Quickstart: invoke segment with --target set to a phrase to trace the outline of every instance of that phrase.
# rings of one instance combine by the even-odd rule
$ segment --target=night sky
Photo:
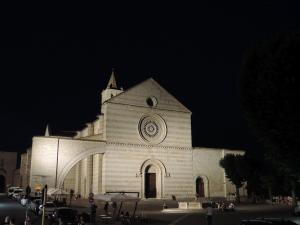
[[[0,150],[24,152],[31,144],[31,137],[44,134],[48,122],[54,135],[82,129],[85,123],[95,120],[100,111],[100,93],[106,87],[112,68],[115,68],[117,84],[126,89],[150,77],[154,79],[192,111],[192,124],[193,146],[241,149],[259,153],[261,147],[249,130],[241,112],[237,88],[237,83],[245,51],[260,42],[268,39],[274,32],[299,31],[299,7],[286,1],[282,4],[271,1],[258,1],[247,4],[210,1],[210,3],[203,1],[200,5],[171,5],[167,6],[141,5],[137,9],[128,5],[119,7],[93,6],[77,6],[76,10],[64,7],[56,11],[44,8],[36,14],[14,11],[2,22],[0,42],[1,103],[0,114]]]

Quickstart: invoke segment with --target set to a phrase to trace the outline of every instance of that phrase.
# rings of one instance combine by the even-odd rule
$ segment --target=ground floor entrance
[[[198,196],[199,197],[205,197],[204,184],[203,179],[200,177],[199,176],[196,180],[196,193]]]
[[[156,173],[146,173],[145,176],[145,197],[148,198],[155,198],[157,197],[156,182]]]

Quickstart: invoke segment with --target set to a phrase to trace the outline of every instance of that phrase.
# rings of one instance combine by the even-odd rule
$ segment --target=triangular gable
[[[157,100],[157,105],[152,108],[176,111],[190,113],[192,112],[182,104],[173,96],[161,86],[154,80],[154,79],[150,78],[130,88],[124,92],[108,100],[107,102],[132,105],[134,106],[149,107],[146,100],[150,97],[155,97]]]

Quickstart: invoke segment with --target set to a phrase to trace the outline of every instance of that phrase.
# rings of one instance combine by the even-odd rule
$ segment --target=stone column
[[[92,192],[93,173],[93,156],[88,156],[88,157],[82,160],[81,173],[81,193],[82,197],[87,198],[90,192]]]
[[[93,156],[93,194],[102,193],[102,162],[103,154],[97,154]]]
[[[86,158],[82,160],[81,163],[81,180],[80,184],[81,194],[84,199],[86,196],[86,183],[87,165],[86,167],[87,163],[87,159]]]
[[[75,193],[76,194],[80,193],[81,195],[81,161],[79,162],[75,165],[75,191],[74,189]]]
[[[88,156],[86,160],[87,160],[86,169],[86,197],[88,197],[89,193],[93,192],[92,191],[93,181],[93,156]]]

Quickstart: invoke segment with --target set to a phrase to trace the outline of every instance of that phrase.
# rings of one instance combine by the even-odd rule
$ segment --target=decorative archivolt
[[[205,195],[206,197],[210,197],[210,185],[209,180],[207,175],[203,174],[198,174],[194,176],[194,181],[195,183],[197,179],[200,178],[203,180],[205,187]]]
[[[198,178],[202,178],[203,180],[204,181],[208,183],[209,183],[209,180],[207,175],[201,174],[197,174],[199,175],[195,175],[194,178],[195,182],[197,179]]]
[[[160,160],[156,159],[148,159],[144,161],[141,166],[137,174],[136,173],[136,177],[139,177],[143,175],[143,173],[148,166],[151,165],[157,166],[165,177],[169,177],[171,176],[169,172],[168,172],[166,167]]]

